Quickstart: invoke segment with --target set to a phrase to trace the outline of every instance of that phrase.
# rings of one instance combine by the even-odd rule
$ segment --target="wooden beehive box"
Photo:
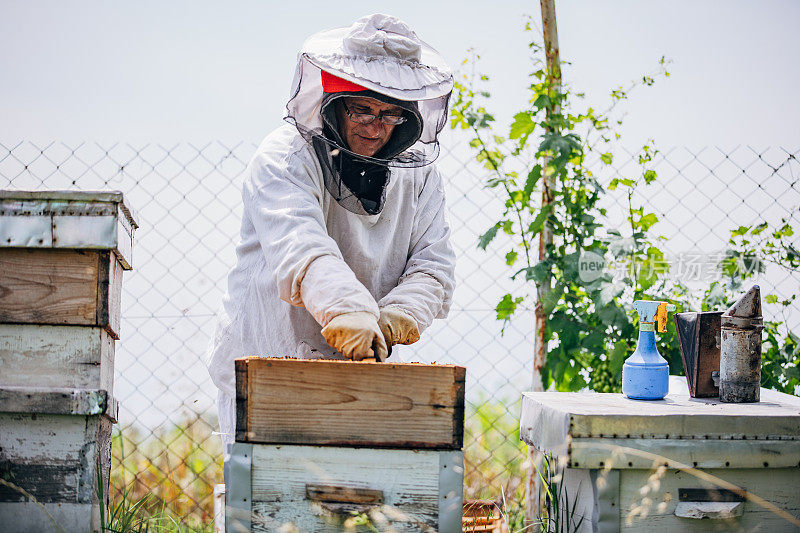
[[[118,338],[122,271],[131,268],[133,233],[137,225],[123,201],[121,193],[56,191],[37,192],[15,191],[0,191],[0,323],[18,324],[95,326],[105,328],[112,337]]]
[[[3,531],[88,531],[99,529],[98,479],[102,479],[107,493],[111,446],[111,428],[116,419],[118,407],[113,397],[114,343],[119,336],[122,271],[130,269],[134,230],[137,225],[119,192],[26,191],[0,191],[0,477],[7,483],[0,487],[0,523]]]
[[[460,366],[395,363],[354,363],[350,361],[259,358],[236,359],[237,405],[236,440],[242,442],[280,444],[303,444],[431,449],[462,449],[463,438],[465,368]]]
[[[282,527],[295,527],[302,531],[339,531],[353,512],[367,515],[375,527],[403,531],[460,531],[463,477],[463,435],[465,367],[442,365],[261,358],[245,358],[236,360],[237,398],[237,438],[226,464],[227,530],[275,531]]]
[[[661,401],[635,401],[618,394],[540,392],[523,393],[520,427],[521,438],[536,449],[559,459],[551,462],[562,466],[563,492],[575,508],[576,521],[584,517],[580,531],[650,531],[755,530],[788,531],[800,526],[800,493],[797,489],[800,478],[800,398],[762,388],[762,402],[755,404],[724,404],[714,399],[690,398],[683,377],[670,377],[670,393]]]
[[[63,387],[81,389],[97,389],[113,393],[114,362],[115,345],[113,337],[102,327],[59,326],[26,324],[0,324],[0,387],[11,386]]]
[[[0,528],[4,533],[58,531],[53,521],[65,532],[100,530],[100,507],[98,497],[98,464],[106,491],[109,483],[112,423],[116,422],[118,406],[115,400],[104,391],[91,390],[2,387],[0,391],[0,477],[12,485],[0,484]],[[39,503],[32,502],[28,494]]]

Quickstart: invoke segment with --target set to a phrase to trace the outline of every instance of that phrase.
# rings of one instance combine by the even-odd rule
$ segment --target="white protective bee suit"
[[[380,308],[394,307],[412,316],[420,332],[448,313],[454,286],[454,254],[449,242],[450,230],[446,218],[443,178],[431,162],[438,151],[437,136],[447,120],[447,103],[453,84],[452,75],[440,56],[402,22],[388,15],[374,15],[362,18],[350,27],[320,32],[307,40],[300,53],[285,125],[272,132],[260,145],[246,172],[242,193],[243,214],[236,266],[232,269],[208,359],[208,370],[219,391],[219,424],[224,442],[233,442],[235,393],[234,359],[249,355],[308,358],[342,358],[322,337],[321,329],[339,314],[362,311],[378,316]],[[326,184],[325,155],[348,150],[335,139],[322,138],[323,123],[320,113],[322,102],[321,70],[392,99],[412,103],[421,121],[421,135],[413,147],[389,159],[362,158],[389,168],[380,211],[372,215],[333,193],[330,178]],[[323,139],[328,152],[315,151],[312,139]]]

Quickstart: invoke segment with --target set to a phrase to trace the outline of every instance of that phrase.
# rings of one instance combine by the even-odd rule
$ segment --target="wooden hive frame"
[[[369,363],[329,360],[310,360],[250,357],[236,360],[237,441],[256,443],[355,446],[428,449],[462,449],[463,443],[465,367],[453,365],[431,365],[411,363]]]

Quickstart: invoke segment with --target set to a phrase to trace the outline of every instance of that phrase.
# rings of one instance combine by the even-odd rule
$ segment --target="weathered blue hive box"
[[[540,452],[549,454],[563,478],[564,493],[575,507],[574,522],[582,520],[580,531],[701,531],[718,530],[767,531],[793,531],[800,527],[800,398],[762,388],[760,404],[722,404],[715,398],[690,398],[684,377],[670,377],[670,393],[661,401],[633,401],[620,394],[535,392],[523,393],[520,426],[521,438]]]

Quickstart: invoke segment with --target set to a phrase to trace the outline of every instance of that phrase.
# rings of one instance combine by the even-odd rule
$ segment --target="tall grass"
[[[499,401],[494,399],[482,398],[468,405],[465,422],[464,452],[465,462],[464,497],[468,499],[493,500],[507,517],[511,531],[515,531],[515,526],[521,527],[524,516],[524,503],[527,460],[527,446],[519,439],[519,414],[520,400]]]
[[[155,519],[156,528],[149,531],[211,531],[213,522],[213,485],[223,482],[222,467],[222,450],[220,439],[212,434],[214,422],[202,417],[197,417],[151,433],[135,427],[128,427],[114,435],[112,441],[112,465],[110,493],[113,502],[141,502],[136,512],[137,516]],[[171,525],[174,520],[182,529],[176,529]],[[173,527],[173,529],[158,529],[158,527]]]

